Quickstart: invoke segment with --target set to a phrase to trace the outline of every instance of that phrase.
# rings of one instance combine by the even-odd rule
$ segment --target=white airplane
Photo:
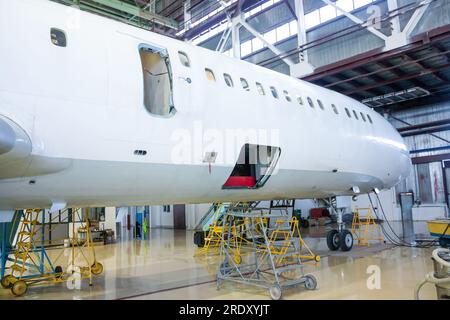
[[[367,193],[373,190],[390,188],[408,175],[411,165],[408,151],[400,135],[383,117],[359,102],[335,92],[258,66],[138,28],[46,0],[0,0],[0,210],[10,211],[15,209],[114,206],[251,201],[277,199],[320,198]]]

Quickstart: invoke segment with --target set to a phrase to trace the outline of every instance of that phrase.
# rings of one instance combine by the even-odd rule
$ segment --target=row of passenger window
[[[365,122],[369,121],[372,125],[373,121],[369,114],[365,114],[362,112],[358,112],[352,108],[351,112],[350,109],[345,107],[344,109],[346,114],[349,118],[352,118],[352,114],[355,119],[358,120],[360,119]],[[225,73],[223,75],[224,81],[228,87],[234,88],[234,83],[232,78],[229,74]],[[207,79],[212,82],[216,82],[216,78],[214,72],[210,69],[206,68],[205,71]],[[250,91],[250,86],[247,80],[243,78],[240,78],[240,82],[243,90]],[[258,82],[255,82],[257,91],[261,95],[266,95],[265,90],[262,84]],[[269,88],[272,95],[276,100],[280,98],[278,91],[274,86],[270,86]],[[287,90],[283,90],[282,93],[287,102],[293,102],[292,98]],[[316,108],[314,101],[309,97],[307,97],[307,101],[309,106],[314,109]],[[304,104],[303,98],[300,96],[296,96],[296,100],[299,105],[303,106]],[[320,99],[317,99],[317,104],[321,110],[325,110],[325,107],[323,103]],[[335,104],[331,104],[331,107],[334,113],[337,115],[339,114],[339,110]]]
[[[366,122],[369,121],[372,125],[373,123],[372,119],[369,114],[364,114],[363,112],[359,112],[359,116],[357,111],[353,109],[350,112],[349,108],[345,107],[344,109],[346,114],[348,118],[352,118],[352,114],[355,119],[359,120],[361,116],[362,121]],[[182,64],[186,67],[190,67],[190,61],[187,55],[183,52],[179,52],[179,57]],[[212,82],[216,82],[216,78],[214,73],[210,68],[205,68],[205,73],[208,80]],[[234,84],[232,77],[228,74],[224,72],[223,77],[225,82],[227,86],[233,88]],[[245,78],[240,78],[240,82],[243,90],[250,91],[250,86],[248,82]],[[262,96],[266,95],[265,90],[262,84],[256,81],[256,87],[258,94],[262,95]],[[273,86],[269,87],[271,93],[274,98],[279,99],[279,95],[278,90]],[[294,102],[287,90],[283,90],[283,95],[287,102]],[[314,109],[316,108],[314,101],[309,97],[307,97],[307,101],[309,106]],[[296,100],[299,105],[303,106],[304,104],[303,98],[300,96],[296,96]],[[336,115],[339,115],[339,110],[335,104],[331,104],[331,108]],[[321,110],[325,110],[325,107],[323,103],[320,99],[317,99],[317,104]]]

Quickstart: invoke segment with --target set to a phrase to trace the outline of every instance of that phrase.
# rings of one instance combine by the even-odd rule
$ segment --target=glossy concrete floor
[[[193,233],[189,232],[164,229],[153,229],[150,233],[150,239],[142,241],[125,241],[110,245],[96,247],[97,258],[106,266],[104,274],[95,278],[93,286],[89,286],[87,280],[83,280],[79,289],[71,289],[64,283],[55,285],[31,287],[24,297],[14,298],[8,290],[0,290],[0,299],[25,299],[29,300],[46,299],[223,299],[269,299],[267,290],[230,283],[223,283],[218,291],[216,287],[215,274],[217,262],[217,255],[201,256],[194,256],[196,249],[192,243]],[[415,287],[432,268],[430,256],[432,249],[418,249],[379,244],[369,247],[356,247],[349,253],[331,253],[327,250],[324,235],[325,231],[324,227],[313,227],[310,231],[304,233],[305,240],[316,253],[321,255],[323,260],[318,264],[307,261],[304,272],[314,274],[318,280],[318,290],[307,291],[301,287],[288,288],[283,294],[283,299],[412,299]],[[374,268],[380,270],[380,289],[368,289],[367,282],[370,276],[368,272]],[[69,250],[54,249],[49,251],[50,256],[55,257],[61,254],[61,266],[69,257]],[[435,299],[435,291],[433,286],[427,284],[421,292],[422,299]]]

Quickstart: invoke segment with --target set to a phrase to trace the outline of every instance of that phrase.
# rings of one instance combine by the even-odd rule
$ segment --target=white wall
[[[116,227],[116,208],[114,207],[106,207],[105,210],[105,221],[100,223],[102,229],[103,226],[103,229],[111,229],[113,230],[115,235],[117,234]]]
[[[401,221],[401,214],[400,205],[397,205],[396,201],[395,190],[390,188],[389,190],[385,190],[380,192],[379,196],[381,203],[381,205],[384,210],[386,217],[389,221]],[[367,208],[371,205],[369,199],[367,195],[359,195],[356,201],[352,201],[352,211],[356,208]],[[371,197],[375,207],[378,207],[378,203],[376,197],[372,192]],[[380,212],[380,217],[382,220],[381,210]]]
[[[173,206],[169,206],[171,207],[171,211],[169,212],[163,212],[163,206],[151,206],[150,209],[150,223],[151,228],[173,228],[173,218]]]

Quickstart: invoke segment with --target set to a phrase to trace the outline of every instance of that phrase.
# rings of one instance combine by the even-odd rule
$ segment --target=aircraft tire
[[[346,252],[351,250],[353,246],[353,236],[351,232],[347,230],[343,230],[340,235],[340,247],[342,251]]]
[[[339,249],[340,245],[340,233],[336,230],[332,230],[327,233],[327,245],[330,251],[336,251]]]

